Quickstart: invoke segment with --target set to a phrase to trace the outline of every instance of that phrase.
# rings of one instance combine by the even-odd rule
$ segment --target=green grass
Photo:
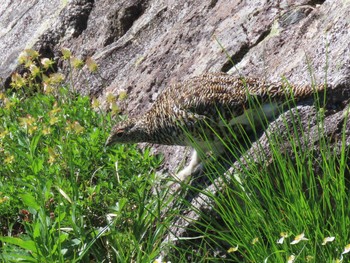
[[[344,263],[350,259],[348,254],[341,254],[350,242],[349,225],[349,183],[348,150],[344,146],[335,153],[326,137],[322,139],[320,145],[321,158],[315,161],[315,152],[311,149],[301,150],[300,139],[293,134],[300,125],[297,116],[286,137],[294,154],[286,155],[280,148],[286,142],[279,137],[270,137],[273,165],[265,166],[249,162],[241,174],[235,174],[243,180],[244,192],[233,176],[224,189],[216,195],[183,183],[181,193],[170,195],[169,189],[160,187],[155,172],[162,162],[161,158],[152,156],[149,149],[140,150],[134,145],[120,145],[105,149],[104,144],[112,125],[122,117],[117,115],[119,101],[108,95],[107,102],[111,111],[107,113],[99,110],[97,100],[75,94],[73,73],[68,76],[68,84],[62,85],[63,75],[50,73],[53,63],[39,60],[38,54],[33,51],[27,51],[19,58],[25,70],[31,74],[12,76],[12,89],[0,94],[0,262],[153,262],[162,253],[167,254],[166,261],[179,262],[287,262],[291,255],[295,257],[294,262],[335,262],[343,257]],[[204,193],[212,200],[214,214],[201,212],[201,221],[191,226],[191,236],[180,240],[176,246],[162,243],[174,218],[180,215],[180,208],[193,209],[182,193],[187,190]],[[68,50],[63,50],[63,57],[73,72],[85,65],[96,78],[97,65],[90,59],[85,64],[73,57]],[[225,171],[215,159],[208,160],[206,174],[212,182]],[[245,148],[227,143],[228,150],[237,160],[245,152]],[[302,232],[307,239],[295,244],[290,243]],[[334,241],[322,245],[324,237],[335,237]],[[323,130],[321,114],[318,120],[321,135]],[[313,166],[317,161],[321,169],[315,173]],[[346,140],[344,131],[342,142]]]
[[[317,131],[320,136],[319,148],[307,147],[303,146],[297,131],[301,124],[299,115],[295,113],[284,134],[284,139],[279,135],[272,134],[268,139],[272,156],[266,159],[274,161],[269,165],[255,163],[249,160],[244,147],[227,143],[228,151],[238,160],[244,155],[248,164],[241,164],[245,168],[231,176],[231,180],[224,180],[223,190],[215,194],[203,191],[213,202],[211,215],[201,212],[201,221],[191,227],[191,240],[187,239],[181,240],[175,250],[180,255],[194,262],[338,262],[342,259],[347,262],[349,256],[346,252],[349,247],[350,235],[348,229],[350,219],[348,215],[350,210],[349,193],[349,151],[345,146],[345,127],[342,127],[341,149],[331,148],[331,138],[321,137],[324,132],[322,110],[318,104],[320,99],[316,97],[316,108],[319,112],[316,122]],[[215,158],[207,163],[207,175],[215,184],[215,179],[223,170]],[[309,141],[307,128],[301,134],[304,140]],[[323,244],[325,237],[336,237],[333,241]],[[241,142],[250,140],[243,130]],[[291,154],[286,154],[288,145],[291,150]],[[293,99],[287,107],[294,107]],[[237,177],[241,180],[244,191],[240,186]],[[320,154],[320,158],[316,159],[316,152]],[[301,238],[300,234],[304,234],[305,240]],[[293,244],[295,238],[300,241]],[[316,163],[319,168],[315,171]],[[175,262],[177,258],[170,258]]]
[[[104,145],[112,124],[112,112],[104,113],[98,110],[96,101],[91,102],[89,97],[80,96],[58,83],[49,82],[52,86],[50,92],[44,91],[42,85],[43,79],[48,79],[41,70],[39,81],[31,75],[24,80],[21,86],[17,86],[19,76],[13,77],[15,92],[11,90],[1,94],[0,121],[0,230],[0,261],[7,262],[128,262],[132,259],[142,262],[149,262],[159,254],[161,236],[169,223],[167,218],[162,218],[161,211],[166,204],[160,201],[166,193],[158,193],[153,189],[155,178],[155,171],[162,161],[159,157],[151,155],[148,149],[141,151],[134,145],[122,145],[107,149]],[[39,59],[31,58],[29,62],[40,65]]]
[[[32,252],[21,252],[23,259],[32,258],[39,261],[60,262],[82,258],[79,254],[84,252],[88,244],[101,234],[105,240],[100,246],[110,249],[105,243],[109,239],[120,242],[121,257],[138,248],[140,239],[152,239],[149,235],[144,236],[153,224],[152,220],[160,220],[159,210],[162,204],[157,201],[159,197],[152,195],[151,190],[155,176],[154,172],[161,160],[150,155],[148,150],[142,152],[134,146],[122,146],[105,150],[104,145],[111,123],[110,116],[98,114],[91,108],[89,98],[79,96],[73,99],[66,98],[65,89],[57,96],[39,94],[21,101],[14,95],[9,100],[18,102],[9,109],[0,108],[0,117],[3,128],[1,141],[0,194],[0,222],[3,235],[0,239],[3,243],[1,247],[4,260],[9,261],[13,252],[12,243]],[[98,262],[106,256],[105,252],[100,252],[94,256]],[[114,212],[111,223],[107,221],[106,215]],[[118,161],[118,178],[115,165]],[[114,240],[113,236],[119,236]]]

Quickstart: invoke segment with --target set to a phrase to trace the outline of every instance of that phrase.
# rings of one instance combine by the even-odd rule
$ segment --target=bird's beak
[[[107,147],[111,146],[113,142],[111,134],[106,141],[105,145],[103,146]]]

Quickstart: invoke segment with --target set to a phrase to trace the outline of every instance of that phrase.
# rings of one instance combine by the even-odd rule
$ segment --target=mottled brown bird
[[[182,180],[191,174],[196,166],[200,163],[200,157],[210,149],[219,154],[223,148],[222,140],[232,140],[232,131],[236,132],[233,140],[240,140],[243,128],[245,132],[249,132],[263,120],[277,115],[281,105],[289,100],[296,101],[312,96],[315,92],[324,90],[325,85],[290,85],[286,83],[269,83],[258,79],[238,78],[222,73],[216,74],[207,74],[195,77],[183,82],[168,87],[157,99],[148,111],[144,114],[118,123],[114,126],[108,139],[106,145],[117,143],[136,143],[145,142],[157,144],[191,146],[195,149],[190,164],[176,176]]]

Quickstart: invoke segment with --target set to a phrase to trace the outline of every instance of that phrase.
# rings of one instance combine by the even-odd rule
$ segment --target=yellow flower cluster
[[[73,122],[67,121],[66,131],[75,133],[76,134],[80,134],[84,131],[84,127],[82,126],[81,125],[78,121]]]
[[[21,117],[18,119],[20,124],[23,128],[27,130],[28,134],[31,135],[38,129],[38,126],[36,125],[36,121],[32,116],[28,114],[26,117]]]

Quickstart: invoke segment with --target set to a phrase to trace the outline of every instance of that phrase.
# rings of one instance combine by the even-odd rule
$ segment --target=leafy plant
[[[0,94],[0,123],[0,159],[3,163],[0,167],[0,224],[2,231],[0,238],[1,259],[6,262],[78,262],[90,260],[98,262],[109,261],[122,262],[137,258],[148,262],[158,254],[161,234],[166,230],[167,222],[160,213],[164,204],[160,200],[166,193],[153,194],[152,188],[155,181],[155,170],[161,163],[161,158],[152,155],[148,149],[142,151],[134,146],[117,146],[108,150],[104,146],[114,115],[117,122],[120,117],[113,110],[119,101],[110,97],[111,113],[102,113],[98,100],[76,94],[72,86],[73,74],[68,77],[70,84],[64,83],[65,75],[52,72],[55,66],[52,60],[40,57],[38,53],[32,50],[26,50],[20,56],[20,63],[24,65],[23,74],[15,73],[12,77],[11,90]],[[68,50],[63,50],[63,57],[73,70],[81,70],[85,63],[66,54]],[[97,69],[97,65],[90,57],[86,66],[94,73]]]
[[[181,239],[178,246],[173,248],[173,254],[168,258],[175,262],[180,254],[183,261],[206,262],[341,262],[346,259],[350,250],[349,233],[346,227],[350,222],[346,212],[350,211],[348,191],[349,152],[346,147],[345,124],[343,130],[340,149],[329,147],[331,143],[329,138],[324,137],[324,109],[319,106],[319,99],[316,94],[315,107],[318,113],[314,127],[318,127],[319,148],[307,148],[301,141],[309,141],[309,131],[302,126],[301,118],[295,110],[289,121],[281,119],[286,126],[267,136],[272,155],[266,159],[272,162],[268,164],[255,162],[246,153],[246,149],[259,134],[257,128],[250,134],[241,129],[230,130],[230,126],[226,124],[233,138],[238,136],[239,140],[223,140],[231,159],[240,162],[244,159],[242,171],[234,171],[230,178],[222,176],[226,166],[221,159],[211,157],[206,163],[206,175],[220,190],[214,194],[205,190],[196,189],[210,198],[213,204],[211,215],[198,211],[200,220],[191,226],[192,237]],[[296,107],[293,97],[284,110]],[[265,160],[264,151],[257,146],[256,151],[261,154],[261,160]],[[262,116],[262,126],[267,127],[270,122]],[[261,105],[252,100],[252,107],[258,110]],[[291,150],[291,154],[286,154],[286,146]],[[316,159],[315,150],[320,154],[320,158]],[[219,177],[223,180],[219,183],[215,180]],[[228,122],[223,118],[222,123]],[[319,169],[315,170],[316,165]]]

